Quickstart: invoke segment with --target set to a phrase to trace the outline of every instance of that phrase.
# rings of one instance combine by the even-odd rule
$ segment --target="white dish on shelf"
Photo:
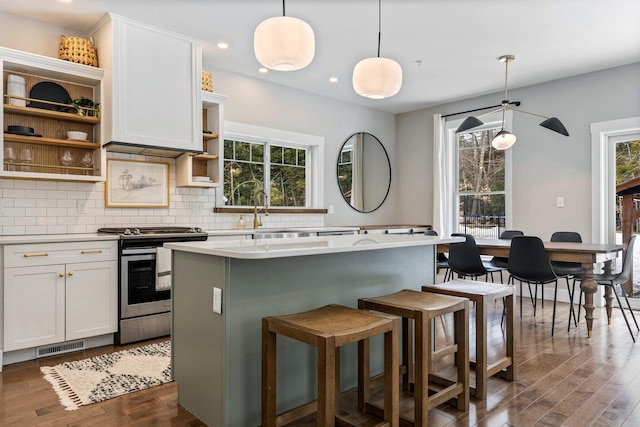
[[[69,138],[65,138],[68,140],[74,141],[87,142],[91,142],[87,139],[83,139]]]
[[[192,180],[195,182],[211,182],[211,178],[206,176],[193,176]]]

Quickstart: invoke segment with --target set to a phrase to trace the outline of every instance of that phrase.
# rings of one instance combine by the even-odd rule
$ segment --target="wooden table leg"
[[[582,263],[585,270],[585,274],[584,278],[581,282],[581,289],[585,295],[585,301],[584,305],[585,311],[585,317],[587,328],[588,338],[592,337],[593,316],[594,308],[594,295],[597,290],[597,284],[594,279],[593,268],[593,263]]]
[[[614,299],[612,287],[606,286],[605,289],[605,306],[608,320],[608,324],[611,325],[612,319],[612,310],[613,312],[612,303],[613,299]],[[603,270],[605,274],[610,274],[612,271],[612,260],[607,260],[604,264]]]

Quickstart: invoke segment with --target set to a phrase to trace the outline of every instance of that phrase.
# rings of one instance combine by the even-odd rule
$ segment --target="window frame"
[[[454,185],[454,192],[447,199],[446,203],[451,204],[452,212],[456,212],[452,229],[459,231],[459,209],[461,193],[459,191],[459,144],[457,135],[455,131],[460,125],[466,117],[445,122],[444,128],[446,143],[455,147],[452,154],[453,156],[452,162],[445,164],[445,173],[448,174]],[[505,202],[505,225],[507,229],[513,229],[512,188],[512,148],[505,151],[505,188],[504,192]],[[488,114],[482,116],[483,125],[472,130],[483,130],[500,127],[502,122],[502,111]],[[512,125],[513,111],[506,111],[505,116],[505,129],[512,129]],[[490,192],[485,194],[502,194],[502,192]],[[464,195],[472,195],[472,193],[464,193]]]
[[[322,137],[243,123],[225,121],[223,144],[226,139],[265,145],[264,152],[265,175],[264,190],[269,195],[271,158],[270,147],[274,145],[308,150],[305,161],[306,177],[306,201],[305,206],[294,207],[290,206],[278,206],[277,209],[318,209],[324,207],[324,181],[321,176],[324,169],[324,149],[325,139]],[[224,193],[224,183],[223,181],[217,196],[217,205],[230,208],[244,206],[225,206],[223,199]],[[224,154],[220,159],[222,170],[224,165]],[[224,180],[224,173],[221,179]]]

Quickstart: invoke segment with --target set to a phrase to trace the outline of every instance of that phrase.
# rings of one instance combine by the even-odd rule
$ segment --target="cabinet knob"
[[[64,277],[64,274],[63,273],[59,273],[59,277]]]
[[[73,272],[68,272],[68,276],[73,276]]]

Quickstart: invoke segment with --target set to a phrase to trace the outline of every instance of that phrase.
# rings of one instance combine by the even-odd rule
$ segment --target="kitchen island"
[[[261,412],[261,319],[266,316],[294,313],[334,303],[356,308],[358,298],[380,295],[403,289],[420,290],[422,285],[435,283],[435,249],[437,244],[457,242],[462,238],[442,238],[420,235],[380,235],[372,236],[349,235],[290,239],[221,241],[215,242],[168,243],[164,246],[173,250],[173,313],[172,336],[173,376],[178,386],[178,403],[212,427],[247,427],[259,425]],[[281,337],[278,341],[278,412],[316,399],[316,348]],[[356,345],[345,346],[341,354],[341,389],[346,390],[357,385]],[[382,372],[381,342],[372,341],[372,372]],[[218,311],[215,298],[221,303]]]

